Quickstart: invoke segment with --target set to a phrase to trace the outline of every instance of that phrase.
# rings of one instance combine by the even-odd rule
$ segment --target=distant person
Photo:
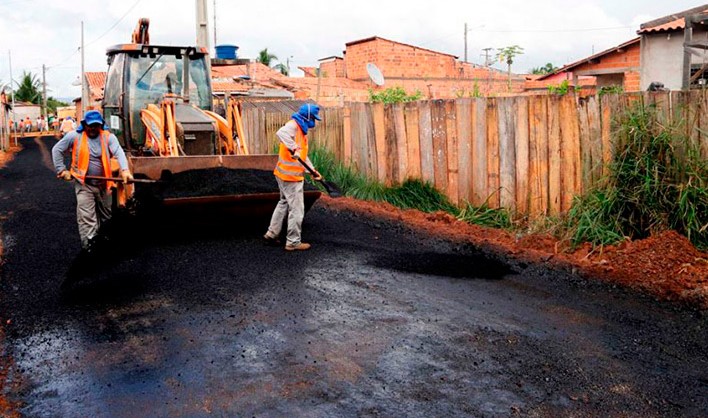
[[[99,233],[111,218],[111,195],[109,191],[112,186],[112,182],[101,180],[86,179],[87,175],[91,176],[112,177],[110,159],[116,156],[120,169],[120,175],[125,184],[133,179],[126,156],[115,135],[104,129],[104,121],[99,111],[92,110],[86,113],[79,129],[67,133],[52,149],[52,157],[58,178],[68,181],[73,181],[77,202],[77,220],[82,249],[87,254],[94,252],[97,244],[102,237]],[[70,152],[71,164],[68,170],[64,159]]]
[[[307,131],[315,127],[316,121],[321,120],[319,116],[319,106],[312,104],[306,104],[301,106],[288,122],[278,130],[276,134],[280,142],[279,149],[279,158],[274,173],[280,192],[280,199],[272,215],[270,225],[264,237],[267,243],[271,245],[279,245],[279,238],[284,221],[287,215],[287,230],[285,251],[308,250],[312,245],[301,241],[301,227],[304,216],[304,175],[305,169],[298,159],[306,162],[309,166],[313,167],[308,157],[308,144]],[[315,170],[314,180],[322,180],[321,174]]]
[[[25,132],[31,132],[32,128],[32,122],[29,116],[27,116],[24,122],[25,130]]]
[[[65,135],[70,132],[75,130],[76,129],[76,125],[72,117],[71,118],[70,116],[63,120],[63,121],[60,126],[60,131],[62,135]]]

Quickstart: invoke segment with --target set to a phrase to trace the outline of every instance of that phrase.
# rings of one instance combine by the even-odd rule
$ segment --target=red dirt
[[[334,211],[343,209],[370,214],[388,219],[401,221],[412,227],[444,238],[488,248],[521,261],[532,263],[543,263],[576,271],[585,277],[602,280],[640,290],[653,295],[658,299],[676,301],[702,309],[708,309],[708,253],[699,251],[683,236],[673,231],[667,231],[642,240],[626,241],[614,246],[607,246],[593,251],[589,244],[571,252],[566,244],[549,235],[532,234],[519,237],[508,231],[467,224],[446,213],[439,212],[430,214],[412,210],[402,210],[385,203],[359,201],[348,198],[333,199],[325,197],[320,202]]]

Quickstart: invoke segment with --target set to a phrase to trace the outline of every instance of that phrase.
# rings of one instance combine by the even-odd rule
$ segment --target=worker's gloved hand
[[[290,151],[293,158],[294,159],[296,160],[301,158],[301,150],[300,148],[296,148]]]
[[[312,175],[313,180],[317,181],[321,181],[324,180],[323,176],[316,170],[314,170],[316,174]]]
[[[58,175],[57,173],[57,178],[63,179],[63,180],[67,181],[71,181],[73,178],[69,170],[62,170]]]
[[[131,174],[129,170],[122,170],[121,173],[121,177],[124,183],[128,183],[135,179],[134,178],[132,174]]]

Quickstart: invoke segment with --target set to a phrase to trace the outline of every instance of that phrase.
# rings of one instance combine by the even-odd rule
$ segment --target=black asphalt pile
[[[266,193],[279,193],[277,182],[271,170],[241,169],[229,169],[222,167],[202,170],[192,170],[166,176],[165,181],[153,184],[136,184],[136,195],[138,199],[154,197],[160,199],[196,197],[205,196],[221,196]],[[306,190],[315,190],[313,186],[306,182]]]

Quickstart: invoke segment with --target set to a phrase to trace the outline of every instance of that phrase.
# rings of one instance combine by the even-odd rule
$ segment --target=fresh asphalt
[[[23,416],[168,416],[173,417],[222,416],[708,416],[708,333],[705,313],[655,301],[635,293],[534,265],[521,265],[461,243],[442,241],[380,219],[328,210],[316,204],[306,216],[304,236],[314,249],[293,254],[260,242],[267,220],[220,218],[149,219],[120,225],[119,236],[96,265],[81,263],[72,186],[55,178],[47,156],[54,139],[24,139],[23,149],[8,166],[0,170],[0,228],[4,250],[0,276],[0,316],[6,332],[3,350],[8,371],[3,396],[18,403]]]

